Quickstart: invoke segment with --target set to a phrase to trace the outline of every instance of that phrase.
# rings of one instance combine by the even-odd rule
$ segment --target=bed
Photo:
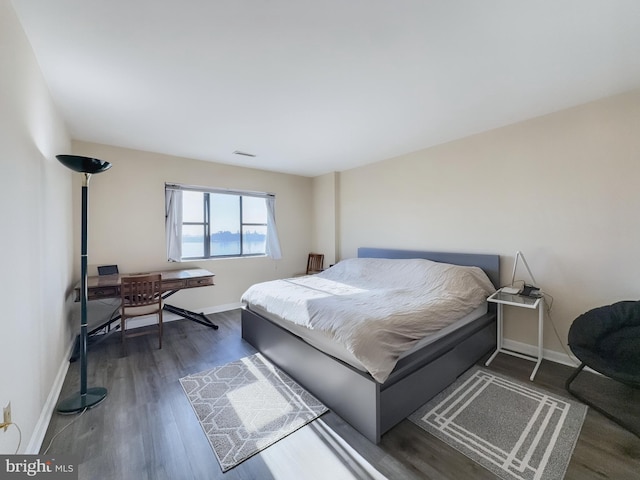
[[[448,332],[434,337],[425,345],[419,344],[400,357],[389,372],[384,369],[370,374],[363,365],[354,365],[352,361],[331,349],[316,339],[304,339],[299,329],[287,327],[265,313],[257,302],[254,306],[249,300],[242,312],[242,337],[317,397],[336,413],[372,442],[378,443],[383,434],[451,383],[496,345],[496,317],[493,308],[484,304],[485,311],[477,311],[457,328],[450,328]],[[477,267],[483,270],[494,288],[499,287],[499,255],[494,255],[360,248],[357,258],[388,259],[425,259],[440,263]],[[379,274],[384,278],[384,271]]]

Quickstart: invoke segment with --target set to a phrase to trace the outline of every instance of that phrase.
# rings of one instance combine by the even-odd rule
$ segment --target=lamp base
[[[80,412],[86,408],[91,408],[97,405],[104,400],[107,394],[107,389],[102,387],[94,387],[92,388],[88,388],[86,395],[81,395],[79,392],[72,396],[59,402],[56,408],[56,411],[61,414],[71,414]]]

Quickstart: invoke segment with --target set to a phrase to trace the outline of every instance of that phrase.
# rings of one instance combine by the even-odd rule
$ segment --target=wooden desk
[[[162,277],[162,289],[161,294],[163,299],[168,297],[183,289],[214,285],[214,274],[204,269],[194,268],[162,271],[154,273],[160,273]],[[97,276],[88,276],[87,281],[87,301],[116,298],[120,298],[121,277],[136,274],[121,274]],[[195,322],[214,329],[219,328],[203,314],[194,312],[164,303],[164,309]],[[99,332],[106,329],[107,333],[111,331],[111,325],[120,319],[119,314],[89,330],[89,335],[94,336]],[[80,301],[80,286],[76,286],[75,291],[75,302]],[[77,346],[70,360],[75,362],[78,351]]]
[[[172,292],[174,293],[182,289],[214,285],[214,274],[204,269],[189,269],[171,270],[156,272],[144,272],[147,273],[160,273],[162,277],[162,293]],[[87,300],[94,300],[120,297],[120,293],[121,277],[134,274],[114,274],[116,275],[89,276],[87,280]],[[75,288],[75,301],[80,301],[80,286]],[[162,295],[165,297],[170,295]]]

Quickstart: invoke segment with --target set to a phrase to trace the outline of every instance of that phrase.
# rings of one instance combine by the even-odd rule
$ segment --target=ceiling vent
[[[254,154],[237,150],[233,152],[233,154],[240,155],[244,156],[249,157],[255,158],[257,156]]]

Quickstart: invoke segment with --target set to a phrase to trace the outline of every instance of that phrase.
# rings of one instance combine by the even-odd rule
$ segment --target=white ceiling
[[[636,0],[313,0],[12,0],[32,45],[46,80],[74,139],[282,172],[312,176],[374,162],[628,90],[640,87],[640,1]],[[232,154],[235,149],[256,154],[256,159]]]

